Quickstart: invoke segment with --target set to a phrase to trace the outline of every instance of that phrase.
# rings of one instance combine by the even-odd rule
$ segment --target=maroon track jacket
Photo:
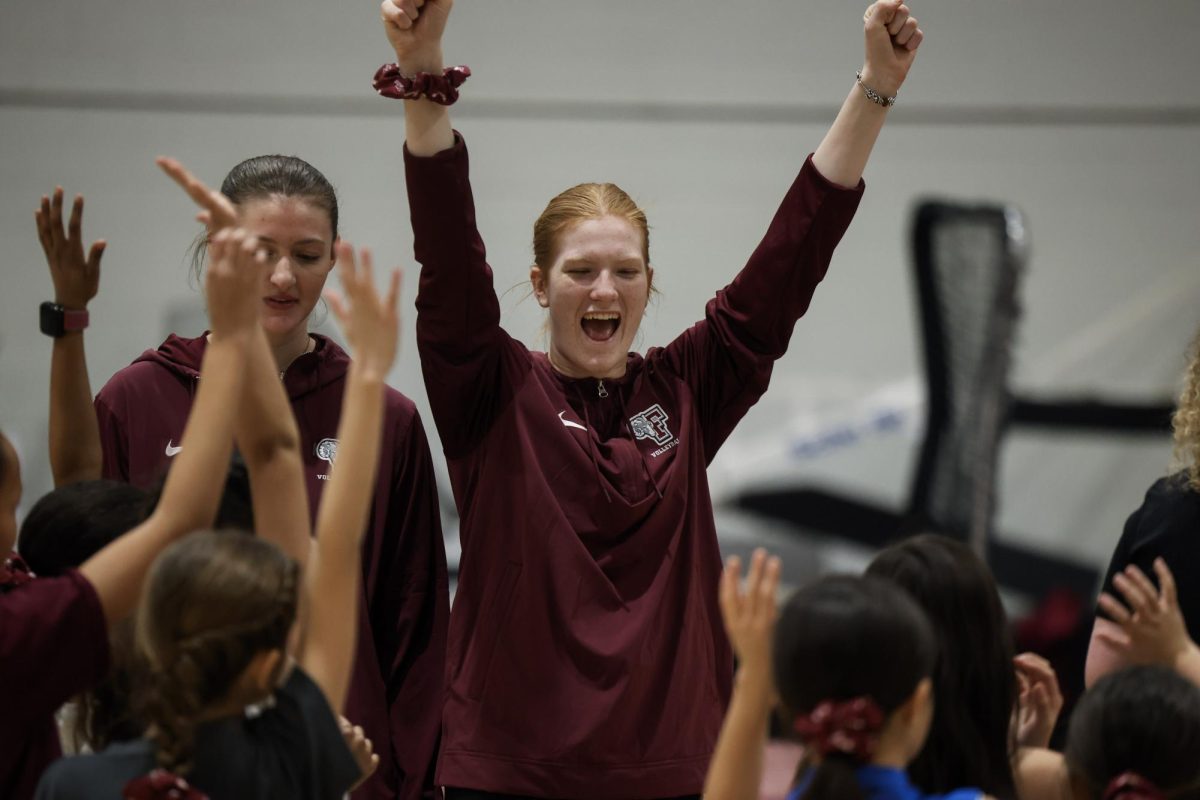
[[[544,353],[531,352],[500,328],[500,310],[475,218],[465,145],[459,137],[454,147],[427,159],[406,155],[407,182],[420,278],[417,335],[424,376],[461,516],[462,564],[447,653],[448,685],[437,783],[488,791],[580,800],[668,797],[699,793],[731,689],[732,657],[716,605],[720,560],[705,469],[741,417],[758,400],[858,204],[862,190],[832,186],[807,161],[745,269],[707,305],[705,318],[665,347],[629,356],[623,379],[569,379],[555,372]]]
[[[358,800],[395,797],[412,800],[432,792],[432,773],[439,735],[448,607],[447,571],[434,474],[427,440],[417,411],[409,399],[391,388],[387,389],[381,458],[369,526],[363,545],[363,575],[357,655],[344,715],[364,728],[381,760],[376,774],[353,795]],[[178,445],[195,393],[206,338],[185,339],[172,335],[156,350],[149,350],[127,367],[116,373],[97,395],[95,403],[103,444],[105,477],[147,486],[161,477]],[[287,369],[284,381],[300,431],[309,504],[314,519],[323,487],[336,453],[336,438],[349,355],[326,337],[316,335],[316,350],[298,357]]]

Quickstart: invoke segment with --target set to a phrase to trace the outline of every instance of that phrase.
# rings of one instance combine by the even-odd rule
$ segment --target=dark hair
[[[19,539],[21,554],[35,574],[51,576],[76,568],[121,535],[139,525],[156,505],[162,490],[162,482],[149,492],[118,481],[96,480],[74,483],[51,491],[36,503],[23,522]],[[139,738],[144,730],[134,710],[134,688],[141,679],[134,644],[132,623],[128,620],[114,626],[109,633],[111,659],[108,671],[102,679],[76,698],[77,713],[68,731],[77,750],[84,744],[97,753],[111,743]],[[235,454],[220,503],[216,525],[249,531],[253,529],[248,473],[242,460]]]
[[[866,575],[892,580],[905,589],[923,608],[933,626],[939,645],[939,655],[933,674],[934,714],[930,733],[920,754],[907,768],[914,783],[927,793],[944,793],[962,786],[976,786],[992,797],[1009,798],[1016,796],[1011,761],[1015,746],[1011,731],[1011,717],[1017,698],[1013,644],[995,582],[987,566],[966,545],[943,536],[922,533],[881,551],[867,568]]]
[[[23,521],[19,536],[20,552],[36,575],[53,576],[78,567],[110,543],[142,522],[149,511],[151,496],[145,491],[119,481],[91,480],[66,485],[50,492],[37,501]],[[77,750],[85,744],[97,752],[112,742],[131,740],[140,736],[142,728],[132,713],[131,693],[135,682],[132,652],[132,628],[127,619],[110,629],[110,665],[105,677],[77,697],[77,712],[69,732]]]
[[[231,457],[225,484],[219,503],[213,527],[217,529],[236,529],[248,532],[254,532],[253,511],[248,469],[240,454],[235,450]],[[149,491],[149,506],[152,510],[159,502],[166,479],[165,473]]]
[[[141,707],[160,767],[183,775],[190,769],[194,730],[203,710],[226,697],[257,654],[285,647],[298,605],[298,565],[270,542],[236,531],[201,531],[189,535],[164,550],[150,570],[138,610],[136,629],[137,646],[149,669]]]
[[[37,501],[23,520],[18,539],[20,554],[35,574],[42,576],[60,575],[69,569],[76,568],[117,538],[142,523],[148,511],[150,496],[147,492],[122,482],[107,480],[89,480],[66,485],[49,492]]]
[[[1111,780],[1126,772],[1133,772],[1173,798],[1200,799],[1200,689],[1168,668],[1157,666],[1139,666],[1120,671],[1104,677],[1085,693],[1071,717],[1064,755],[1073,786],[1083,790],[1089,798],[1101,798]]]
[[[796,592],[783,608],[774,637],[774,675],[789,726],[798,715],[810,713],[822,701],[869,697],[887,715],[910,698],[922,679],[930,676],[936,656],[936,643],[928,622],[918,605],[893,583],[866,577],[834,576],[823,578]],[[803,799],[832,798],[858,800],[864,797],[853,772],[856,763],[849,758],[832,752],[816,767]]]
[[[273,155],[261,155],[244,160],[232,168],[223,181],[219,191],[239,207],[246,201],[275,195],[300,198],[326,211],[330,219],[333,240],[338,236],[338,204],[335,189],[325,176],[309,163],[295,156]],[[201,234],[190,249],[193,274],[198,279],[201,272],[207,243],[207,235]]]

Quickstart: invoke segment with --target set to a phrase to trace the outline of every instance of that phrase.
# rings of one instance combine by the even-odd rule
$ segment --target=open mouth
[[[614,337],[620,325],[620,314],[616,312],[589,312],[583,316],[580,324],[585,334],[590,340],[598,342],[605,342]]]

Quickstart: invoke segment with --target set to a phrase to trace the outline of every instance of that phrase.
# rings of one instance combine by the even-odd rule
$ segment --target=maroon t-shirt
[[[36,579],[8,589],[0,587],[0,686],[5,694],[0,716],[0,799],[21,800],[32,797],[40,776],[48,765],[62,755],[53,714],[64,702],[98,682],[108,672],[109,648],[106,623],[100,601],[92,585],[76,570],[59,577]]]
[[[411,800],[432,795],[434,766],[440,726],[448,605],[448,579],[435,479],[426,435],[413,402],[390,387],[385,394],[385,414],[377,482],[364,543],[356,656],[344,716],[363,728],[381,759],[376,773],[353,795],[358,800],[393,798]],[[177,450],[196,390],[206,337],[187,339],[172,335],[156,350],[150,350],[111,378],[94,400],[104,449],[104,477],[148,486],[164,473]],[[337,451],[337,434],[349,357],[335,342],[316,334],[316,349],[293,360],[285,372],[284,382],[299,429],[310,510],[314,518]]]
[[[422,264],[417,307],[417,341],[433,413],[446,454],[461,519],[462,561],[447,651],[448,687],[437,781],[443,785],[505,793],[582,800],[699,794],[731,688],[732,657],[715,600],[721,561],[705,469],[723,442],[763,390],[858,204],[862,190],[836,187],[806,162],[758,248],[737,278],[708,304],[704,318],[664,348],[629,355],[624,378],[571,380],[555,372],[544,353],[531,352],[500,328],[500,309],[476,224],[464,142],[458,137],[455,146],[430,158],[405,157],[417,261]]]

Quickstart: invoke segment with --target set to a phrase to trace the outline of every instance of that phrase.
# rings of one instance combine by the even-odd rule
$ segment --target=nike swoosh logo
[[[576,422],[564,419],[565,410],[560,412],[558,416],[564,427],[575,428],[586,431],[586,427]]]
[[[181,450],[181,446],[173,446],[173,439],[169,440],[168,444],[165,449],[165,454],[169,457],[173,457],[178,454]]]

